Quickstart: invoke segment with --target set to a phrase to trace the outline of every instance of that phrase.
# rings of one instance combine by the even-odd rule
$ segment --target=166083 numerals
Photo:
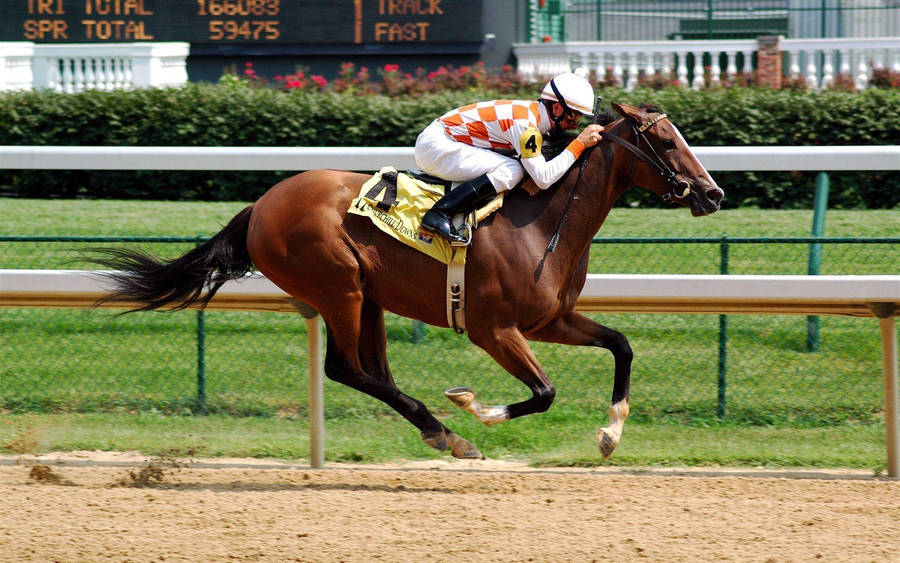
[[[271,16],[278,15],[280,11],[280,0],[197,0],[198,6],[197,15],[206,16],[260,16],[267,15]]]
[[[280,36],[279,21],[245,21],[223,20],[211,20],[209,23],[209,38],[212,40],[231,40],[242,39],[247,40],[252,39],[277,40]]]

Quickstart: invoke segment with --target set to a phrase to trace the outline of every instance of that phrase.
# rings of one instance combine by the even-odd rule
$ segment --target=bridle
[[[653,119],[638,126],[630,118],[628,121],[637,141],[636,145],[610,132],[602,132],[603,138],[619,144],[631,152],[638,158],[660,174],[672,190],[661,195],[662,200],[667,202],[675,198],[683,198],[690,194],[691,190],[687,181],[676,179],[676,174],[664,161],[650,142],[645,137],[644,132],[660,121],[667,118],[667,114],[661,113]],[[640,149],[642,141],[646,144],[652,154],[652,156]],[[630,177],[634,174],[634,161]]]
[[[675,198],[681,199],[688,196],[691,192],[690,186],[687,181],[677,179],[675,173],[664,161],[643,133],[660,121],[667,118],[667,114],[661,113],[654,118],[638,126],[631,118],[626,118],[637,140],[637,146],[619,136],[607,131],[602,132],[603,140],[607,139],[621,145],[661,175],[672,190],[661,195],[662,200],[668,202]],[[547,252],[553,252],[558,243],[560,233],[573,200],[577,199],[577,190],[590,153],[594,147],[585,151],[579,171],[568,200],[555,232],[551,238],[547,248]],[[593,122],[598,123],[599,96],[594,109],[594,117]],[[653,156],[649,155],[639,148],[642,141],[648,146]],[[632,164],[632,169],[629,178],[634,175],[635,160]]]

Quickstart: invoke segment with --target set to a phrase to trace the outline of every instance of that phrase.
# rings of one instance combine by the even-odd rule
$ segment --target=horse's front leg
[[[615,373],[611,404],[609,413],[610,423],[608,427],[602,428],[598,434],[599,447],[603,456],[608,458],[620,441],[625,421],[629,413],[629,392],[631,365],[633,354],[626,337],[621,333],[604,326],[576,312],[572,311],[535,332],[528,334],[529,338],[534,340],[580,346],[596,346],[608,349],[613,355],[615,363]]]
[[[476,400],[474,391],[467,387],[459,387],[447,390],[444,394],[459,407],[474,415],[486,425],[492,425],[532,413],[546,411],[551,405],[555,395],[555,389],[542,369],[526,339],[516,327],[494,327],[480,330],[476,328],[470,332],[470,340],[490,354],[497,363],[528,386],[532,393],[532,397],[524,401],[506,406],[483,406]]]

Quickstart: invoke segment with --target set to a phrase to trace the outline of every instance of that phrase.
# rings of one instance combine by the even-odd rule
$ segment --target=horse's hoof
[[[452,456],[459,459],[484,459],[484,457],[474,444],[454,433],[451,433],[448,437],[447,441],[450,448]]]
[[[421,437],[424,442],[431,447],[440,451],[445,451],[448,446],[447,436],[444,431],[437,433],[421,433]]]
[[[597,437],[598,438],[599,448],[604,458],[609,458],[612,454],[617,445],[618,441],[612,435],[607,428],[602,428]]]
[[[465,409],[470,406],[475,399],[475,393],[470,387],[455,387],[454,388],[448,389],[444,392],[445,396],[460,408]]]

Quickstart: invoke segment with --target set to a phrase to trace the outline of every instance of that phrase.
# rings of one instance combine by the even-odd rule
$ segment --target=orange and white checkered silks
[[[562,176],[575,161],[583,149],[581,143],[575,142],[550,161],[539,155],[519,160],[515,158],[521,149],[520,140],[527,130],[537,130],[541,136],[549,132],[551,123],[545,106],[540,102],[498,100],[476,103],[449,111],[426,127],[417,138],[414,153],[417,166],[425,172],[455,182],[462,182],[486,175],[498,192],[510,189],[518,184],[526,171],[541,189],[546,189]]]
[[[520,138],[527,128],[532,127],[545,134],[549,129],[548,119],[544,118],[545,127],[541,128],[541,119],[538,101],[495,100],[486,102],[480,102],[451,110],[438,119],[444,125],[447,135],[457,141],[478,147],[496,150],[517,150]]]

